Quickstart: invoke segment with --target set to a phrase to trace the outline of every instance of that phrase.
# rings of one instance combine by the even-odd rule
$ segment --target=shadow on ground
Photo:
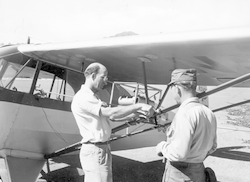
[[[233,147],[218,148],[212,155],[212,156],[216,157],[229,159],[233,160],[248,161],[250,162],[250,148],[249,146],[231,146]],[[249,152],[245,152],[245,150],[249,151]]]
[[[140,181],[147,182],[160,182],[164,171],[165,165],[161,160],[150,162],[144,163],[117,156],[113,155],[113,182],[136,182]],[[42,176],[40,179],[44,179],[50,182],[83,182],[84,178],[80,163],[79,156],[78,154],[74,155],[64,156],[53,158],[50,163],[51,168],[56,165],[64,164],[65,167],[60,168],[54,170],[52,168],[50,173],[41,172]],[[211,155],[215,157],[230,159],[233,160],[250,161],[250,153],[244,151],[250,151],[249,146],[231,146],[233,147],[218,148],[216,152]]]
[[[81,167],[78,153],[77,155],[69,155],[57,157],[53,158],[49,163],[50,163],[50,170],[52,170],[48,173],[43,171],[41,173],[42,177],[39,179],[44,179],[48,182],[83,182],[83,176],[78,173],[82,173],[79,170]],[[61,167],[56,167],[55,169],[55,166],[63,166]]]
[[[150,182],[155,181],[153,182],[161,181],[165,166],[165,164],[161,161],[156,161],[145,163],[140,162],[121,157],[113,155],[113,181],[118,182],[136,182],[141,181],[146,182]],[[63,156],[54,158],[50,163],[50,166],[53,166],[54,163],[58,164],[62,163],[67,164],[67,167],[62,168],[55,170],[53,170],[49,173],[41,172],[42,176],[40,179],[44,179],[50,182],[84,182],[84,176],[79,174],[83,172],[78,170],[81,168],[78,155],[71,155],[69,156]]]

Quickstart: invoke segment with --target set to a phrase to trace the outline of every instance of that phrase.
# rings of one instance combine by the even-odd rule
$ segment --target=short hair
[[[92,64],[94,65],[90,65],[89,68],[88,66],[84,72],[84,76],[87,77],[93,73],[97,73],[96,74],[99,72],[100,68],[101,67],[97,64]]]

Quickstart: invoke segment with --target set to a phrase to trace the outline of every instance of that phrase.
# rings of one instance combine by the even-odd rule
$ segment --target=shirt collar
[[[90,88],[83,84],[81,87],[81,91],[82,90],[89,93],[89,94],[94,95],[96,95],[94,93]]]
[[[194,97],[190,98],[186,100],[181,104],[179,108],[185,107],[188,103],[193,102],[198,102],[199,103],[200,102],[198,97]]]

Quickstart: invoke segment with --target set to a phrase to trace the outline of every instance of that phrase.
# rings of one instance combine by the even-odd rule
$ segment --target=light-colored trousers
[[[205,171],[204,164],[202,163],[193,163],[177,162],[173,162],[167,161],[165,169],[163,176],[162,182],[205,182]]]
[[[80,152],[80,160],[82,168],[85,174],[84,178],[84,182],[113,182],[112,175],[112,158],[110,146],[109,144],[103,144],[99,145],[91,144],[82,144],[82,146]]]

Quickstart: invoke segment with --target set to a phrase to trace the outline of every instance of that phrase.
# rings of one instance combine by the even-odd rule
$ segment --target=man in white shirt
[[[102,89],[107,84],[108,78],[107,79],[108,73],[107,68],[103,65],[99,63],[91,63],[86,69],[84,73],[85,77],[85,82],[80,89],[75,95],[72,102],[71,108],[82,137],[82,145],[80,153],[80,159],[83,170],[85,174],[84,181],[87,182],[112,182],[112,159],[109,141],[111,134],[110,120],[115,121],[122,121],[135,118],[144,113],[145,118],[153,115],[154,111],[151,105],[140,103],[127,106],[111,107],[107,107],[95,94]]]
[[[167,141],[163,141],[158,144],[156,148],[156,151],[159,156],[164,156],[167,160],[162,182],[168,182],[186,181],[195,182],[205,182],[205,172],[203,162],[207,156],[215,151],[217,146],[216,130],[217,126],[216,118],[212,111],[198,101],[200,100],[196,96],[196,88],[197,84],[196,75],[196,70],[192,69],[177,69],[172,72],[171,81],[169,84],[170,88],[173,93],[175,99],[180,106],[171,124],[166,133],[167,137]]]

